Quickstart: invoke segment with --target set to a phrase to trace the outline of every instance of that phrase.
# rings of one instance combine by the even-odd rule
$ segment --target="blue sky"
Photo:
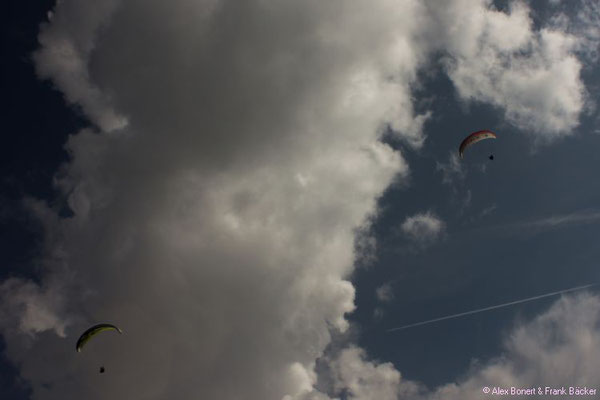
[[[598,281],[597,261],[599,254],[594,245],[598,232],[597,207],[600,193],[597,180],[587,177],[600,160],[595,150],[600,138],[593,133],[594,125],[590,118],[577,129],[576,137],[569,137],[558,144],[539,148],[514,127],[507,126],[491,106],[478,105],[466,110],[459,105],[435,100],[433,109],[439,120],[428,125],[427,132],[433,132],[424,151],[406,156],[413,170],[409,187],[391,187],[380,200],[381,213],[373,226],[380,243],[375,264],[356,272],[358,310],[353,314],[361,326],[378,326],[373,335],[365,334],[360,341],[379,360],[390,359],[406,377],[417,379],[429,385],[437,385],[460,378],[474,360],[488,360],[502,353],[502,342],[516,321],[531,318],[547,309],[556,299],[548,299],[399,332],[384,333],[383,329],[493,305]],[[499,133],[498,141],[481,150],[474,147],[461,164],[465,176],[458,182],[443,185],[443,173],[438,167],[462,139],[462,133],[488,127]],[[407,217],[427,213],[444,222],[442,233],[423,249],[399,229]],[[446,78],[438,77],[431,80],[426,90],[437,93],[450,89]],[[376,289],[387,284],[394,300],[381,302],[376,295]],[[491,150],[496,156],[491,162],[486,157]]]
[[[595,174],[600,166],[597,100],[600,7],[595,3],[450,1],[443,7],[431,2],[379,0],[365,3],[188,1],[160,2],[62,0],[29,6],[10,1],[2,23],[4,142],[0,201],[3,265],[0,274],[0,393],[10,399],[60,399],[121,397],[308,400],[481,399],[483,386],[584,386],[600,389],[600,300],[597,287],[398,331],[391,328],[599,282],[600,185]],[[73,349],[79,334],[99,321],[118,324],[124,335],[101,334],[79,355]],[[494,131],[499,138],[474,144],[460,161],[456,150],[465,135],[484,128]]]

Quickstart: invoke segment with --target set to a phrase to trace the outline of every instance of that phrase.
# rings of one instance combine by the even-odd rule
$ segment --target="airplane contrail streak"
[[[474,310],[459,313],[451,315],[428,320],[394,328],[388,329],[387,332],[397,331],[433,323],[445,320],[452,319],[464,316],[483,312],[496,309],[518,304],[553,296],[584,289],[596,285],[596,283],[586,285],[558,291],[527,298],[510,302]]]

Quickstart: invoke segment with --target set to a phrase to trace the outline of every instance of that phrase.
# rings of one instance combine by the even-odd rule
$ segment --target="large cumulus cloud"
[[[353,310],[354,289],[348,280],[354,261],[354,232],[372,214],[377,197],[392,180],[408,173],[402,157],[378,139],[387,123],[412,146],[421,145],[423,116],[413,114],[409,90],[422,55],[410,46],[420,10],[418,2],[407,1],[399,8],[386,1],[346,9],[342,3],[125,2],[91,8],[91,3],[64,1],[57,6],[51,24],[43,27],[36,59],[40,76],[51,78],[69,101],[80,104],[96,128],[74,134],[66,145],[72,159],[55,178],[74,215],[61,219],[38,203],[35,207],[47,219],[47,271],[70,282],[57,310],[46,310],[69,318],[66,327],[52,320],[25,329],[41,333],[31,349],[21,344],[17,329],[5,330],[11,356],[21,367],[22,375],[33,383],[33,398],[104,398],[108,396],[158,398],[277,399],[310,391],[315,380],[313,365],[330,340],[330,329],[346,330],[345,314]],[[83,328],[97,320],[119,324],[126,333],[117,339],[107,334],[101,350],[92,346],[78,356],[71,345]],[[107,381],[99,388],[92,373],[100,362],[107,367]],[[66,335],[66,341],[51,333],[50,328]]]

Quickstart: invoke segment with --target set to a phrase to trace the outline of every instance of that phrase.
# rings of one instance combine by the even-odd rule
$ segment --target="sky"
[[[341,1],[119,0],[40,1],[33,4],[10,0],[2,15],[2,106],[3,134],[0,204],[2,266],[0,272],[0,398],[13,400],[134,398],[138,399],[361,400],[462,400],[490,398],[484,387],[585,387],[600,390],[600,310],[599,277],[600,189],[596,172],[600,166],[600,114],[598,110],[600,9],[598,2],[449,0],[444,3],[412,0]],[[102,332],[77,353],[74,346],[82,331],[100,322],[117,324],[124,333]],[[457,148],[468,133],[489,128],[498,136],[471,146],[460,160]],[[402,329],[397,328],[489,307],[486,311]],[[587,285],[585,289],[549,296],[543,295]]]

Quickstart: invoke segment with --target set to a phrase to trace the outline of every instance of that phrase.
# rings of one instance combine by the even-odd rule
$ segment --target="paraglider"
[[[93,337],[99,333],[105,331],[115,330],[120,334],[122,333],[121,329],[116,326],[111,324],[104,323],[93,326],[85,331],[79,338],[76,345],[76,352],[80,352],[85,344]]]
[[[76,346],[76,351],[81,352],[83,348],[89,340],[101,332],[114,330],[120,334],[122,334],[122,330],[116,326],[111,324],[104,323],[98,324],[93,326],[88,329],[81,335],[77,341]],[[105,370],[104,366],[100,366],[99,373],[104,374]]]
[[[473,133],[467,136],[461,143],[459,149],[459,155],[462,160],[465,150],[472,145],[483,140],[488,139],[497,139],[496,135],[492,132],[488,130],[482,130]],[[494,159],[494,156],[492,153],[489,157],[490,161]]]

